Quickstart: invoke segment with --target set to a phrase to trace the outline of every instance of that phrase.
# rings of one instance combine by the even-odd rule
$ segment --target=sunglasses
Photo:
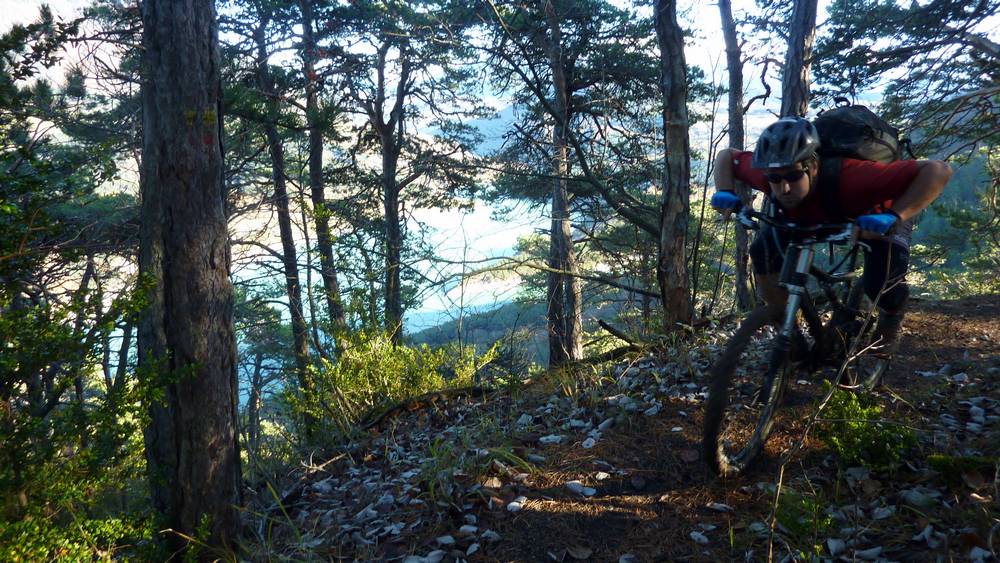
[[[783,181],[790,183],[796,182],[802,178],[805,175],[806,171],[802,169],[799,169],[781,174],[775,173],[768,173],[764,175],[767,181],[773,184],[779,184]]]

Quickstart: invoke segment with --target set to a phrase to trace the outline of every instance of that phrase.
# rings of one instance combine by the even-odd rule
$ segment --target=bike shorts
[[[871,252],[865,253],[862,281],[867,295],[873,302],[877,299],[878,306],[883,310],[894,312],[901,310],[908,299],[909,291],[905,278],[909,262],[909,244],[912,226],[907,220],[889,240],[864,240],[871,248]],[[787,237],[768,225],[763,224],[749,250],[753,265],[753,269],[756,274],[780,273],[782,267],[784,251],[788,244]]]

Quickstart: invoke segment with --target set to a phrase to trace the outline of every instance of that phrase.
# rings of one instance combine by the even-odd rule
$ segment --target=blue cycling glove
[[[894,213],[886,212],[884,213],[870,214],[859,216],[856,221],[859,228],[863,231],[872,232],[880,235],[884,235],[895,225],[900,217]]]
[[[717,191],[712,197],[709,204],[714,208],[721,211],[732,210],[739,208],[742,202],[734,193],[726,191]]]

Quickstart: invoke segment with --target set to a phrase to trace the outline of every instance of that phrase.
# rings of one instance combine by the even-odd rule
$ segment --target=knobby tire
[[[744,472],[761,452],[774,423],[774,418],[781,401],[790,365],[789,352],[777,350],[777,333],[780,320],[780,311],[763,307],[752,312],[741,324],[729,341],[722,355],[712,368],[710,374],[711,380],[705,410],[703,444],[705,456],[716,473],[724,477],[732,477]],[[764,366],[743,365],[744,369],[760,368],[765,375],[758,380],[762,384],[759,396],[767,395],[765,400],[756,404],[753,408],[759,408],[759,414],[750,416],[748,420],[735,421],[734,414],[751,407],[746,404],[731,402],[731,388],[737,368],[743,363],[748,363],[751,358],[743,358],[744,353],[756,335],[761,335],[768,327],[772,327],[775,335],[764,358],[759,360]],[[726,436],[730,430],[740,431],[741,436],[749,435],[744,444],[730,444]]]

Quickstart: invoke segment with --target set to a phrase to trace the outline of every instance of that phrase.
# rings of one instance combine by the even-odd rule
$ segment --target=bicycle
[[[786,233],[791,240],[785,251],[779,284],[788,290],[788,300],[783,310],[766,306],[756,309],[744,319],[711,370],[711,381],[705,409],[703,445],[706,456],[716,473],[728,478],[744,471],[762,450],[771,430],[788,382],[800,368],[813,372],[826,365],[838,366],[833,384],[858,390],[870,390],[879,384],[890,359],[867,354],[876,343],[871,308],[864,315],[862,307],[865,296],[861,283],[855,283],[859,251],[868,247],[856,238],[856,227],[853,222],[802,226],[780,220],[745,207],[737,213],[737,220],[755,231],[762,221]],[[840,261],[827,268],[817,266],[814,260],[819,246],[830,244],[832,263],[834,246],[848,247]],[[815,280],[817,290],[810,291],[810,280]]]

